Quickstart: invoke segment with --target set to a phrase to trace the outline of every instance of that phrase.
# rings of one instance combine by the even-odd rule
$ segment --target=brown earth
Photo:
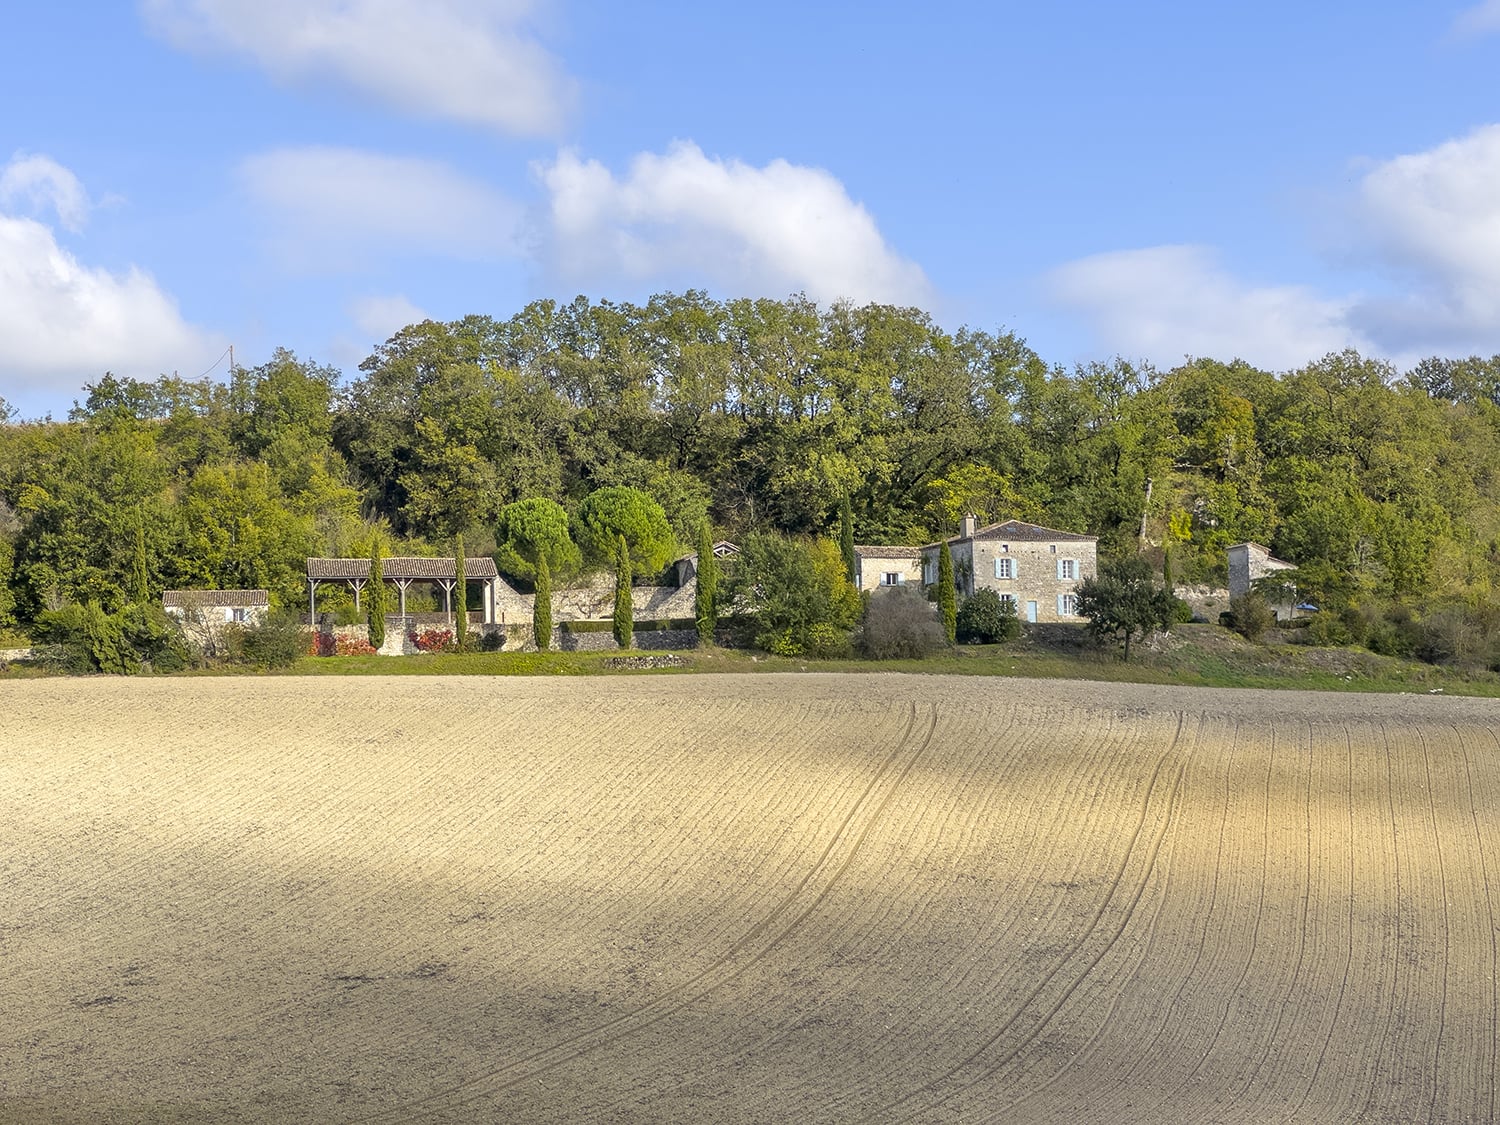
[[[1496,1119],[1500,829],[1500,703],[1479,700],[1241,692],[971,678],[805,675],[561,680],[382,678],[0,681],[0,1121],[7,1122],[1217,1122],[1488,1122]]]

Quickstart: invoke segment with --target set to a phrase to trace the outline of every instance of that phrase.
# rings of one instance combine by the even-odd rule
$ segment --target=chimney
[[[968,513],[961,518],[960,531],[959,537],[963,539],[972,539],[977,530],[977,517],[972,513]]]

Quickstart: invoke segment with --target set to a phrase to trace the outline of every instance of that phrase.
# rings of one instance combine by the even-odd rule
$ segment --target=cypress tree
[[[706,522],[700,530],[697,560],[695,602],[695,619],[700,645],[713,645],[718,615],[717,599],[719,580],[719,570],[713,547],[709,526]]]
[[[142,511],[137,522],[133,563],[133,581],[135,602],[144,605],[149,601],[149,589],[148,562],[144,530],[144,512]]]
[[[940,546],[938,562],[938,603],[944,632],[950,645],[956,638],[956,597],[953,564],[949,544],[945,539]]]
[[[852,511],[849,499],[847,495],[841,497],[839,514],[840,526],[840,550],[848,579],[856,588],[859,584],[855,551]]]
[[[1163,562],[1163,584],[1167,593],[1175,596],[1170,549],[1164,550]]]
[[[633,605],[631,593],[632,579],[631,562],[626,541],[623,534],[618,536],[616,551],[616,583],[613,619],[613,636],[620,650],[629,650],[633,644]]]
[[[367,601],[367,614],[368,636],[370,645],[378,650],[385,644],[385,614],[386,608],[385,589],[383,577],[383,554],[381,541],[377,532],[373,540],[371,548],[370,589]]]
[[[468,636],[465,547],[463,534],[459,532],[455,538],[455,627],[454,640],[459,651],[465,651],[468,646]]]
[[[550,651],[552,625],[552,612],[551,601],[552,591],[550,574],[546,552],[538,552],[536,571],[533,617],[533,632],[538,651]]]

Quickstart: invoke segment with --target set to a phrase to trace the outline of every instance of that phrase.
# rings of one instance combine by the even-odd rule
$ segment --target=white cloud
[[[348,314],[358,328],[373,342],[385,341],[402,328],[431,319],[429,315],[402,295],[379,296],[371,295],[355,299],[348,306]]]
[[[248,158],[241,166],[241,179],[256,201],[276,214],[284,229],[278,240],[287,256],[303,265],[349,268],[373,249],[417,251],[423,254],[480,260],[515,255],[519,208],[503,195],[439,162],[381,155],[352,149],[312,147],[277,150]]]
[[[45,155],[17,153],[0,173],[0,206],[8,206],[23,202],[36,212],[50,206],[64,228],[75,233],[81,231],[87,220],[92,205],[81,183],[70,170]]]
[[[1056,301],[1082,314],[1091,323],[1100,344],[1124,355],[1149,359],[1160,366],[1175,366],[1187,355],[1244,360],[1275,371],[1298,367],[1331,351],[1362,344],[1345,320],[1351,302],[1330,300],[1300,286],[1249,287],[1222,270],[1211,250],[1198,246],[1163,246],[1095,255],[1061,266],[1048,276],[1048,285]]]
[[[34,219],[0,215],[0,372],[27,388],[71,391],[111,370],[120,375],[147,378],[175,370],[194,375],[223,350],[224,341],[185,322],[173,300],[146,273],[134,268],[122,274],[84,265],[58,243],[52,230]]]
[[[536,171],[550,197],[540,251],[543,267],[561,280],[598,285],[604,279],[716,284],[736,292],[778,295],[801,289],[819,301],[927,303],[932,293],[921,269],[889,248],[868,211],[850,198],[841,182],[826,171],[776,160],[763,167],[708,157],[694,144],[678,142],[664,154],[643,153],[635,157],[627,174],[620,179],[600,163],[566,151]]]
[[[1468,38],[1500,32],[1500,0],[1483,0],[1485,1],[1463,11],[1456,17],[1452,26],[1453,33],[1459,37]]]
[[[559,129],[574,98],[574,84],[527,29],[531,5],[523,0],[142,0],[142,11],[149,25],[176,47],[196,52],[226,51],[250,57],[279,80],[293,82],[333,80],[407,112],[485,126],[522,135],[550,134]]]
[[[1500,344],[1500,182],[1500,126],[1492,125],[1424,152],[1397,157],[1374,168],[1362,180],[1357,204],[1368,255],[1413,284],[1407,296],[1393,301],[1367,302],[1354,315],[1372,332],[1401,345],[1458,336]]]

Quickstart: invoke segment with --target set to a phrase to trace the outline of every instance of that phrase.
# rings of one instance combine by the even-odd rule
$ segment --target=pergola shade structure
[[[420,582],[433,585],[443,592],[444,613],[453,612],[453,596],[457,582],[456,558],[398,557],[383,558],[383,581],[397,588],[400,615],[406,616],[406,596],[410,585]],[[319,583],[334,582],[353,589],[356,610],[360,607],[361,594],[370,581],[371,560],[367,558],[308,558],[307,565],[310,621],[316,621],[316,594]],[[489,624],[495,622],[499,577],[493,559],[486,557],[465,557],[465,583],[483,583],[483,622]]]

